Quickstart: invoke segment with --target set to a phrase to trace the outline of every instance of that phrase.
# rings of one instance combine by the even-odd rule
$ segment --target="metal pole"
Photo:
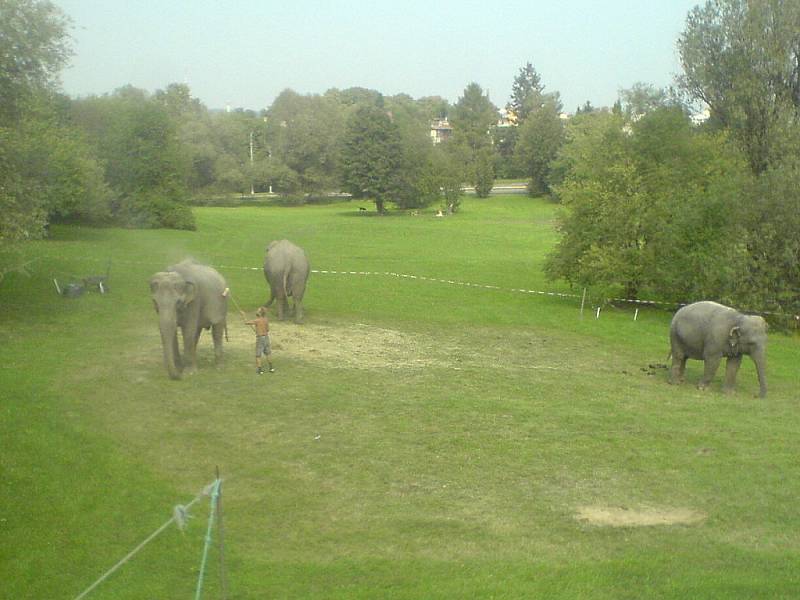
[[[253,175],[252,170],[253,170],[254,156],[254,132],[251,130],[249,138],[250,159],[251,169],[251,195],[254,195],[254,188],[252,179]]]

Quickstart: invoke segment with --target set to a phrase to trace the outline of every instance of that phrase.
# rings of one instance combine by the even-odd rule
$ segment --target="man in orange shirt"
[[[262,361],[262,356],[266,357],[269,373],[275,372],[270,358],[271,356],[271,351],[269,335],[269,323],[266,317],[266,308],[262,306],[257,309],[256,315],[256,319],[244,322],[255,327],[256,339],[256,357],[257,375],[263,374]],[[240,311],[243,318],[246,318],[245,312]]]

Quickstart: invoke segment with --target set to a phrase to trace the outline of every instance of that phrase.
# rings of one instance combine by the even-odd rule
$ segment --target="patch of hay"
[[[697,524],[705,520],[707,515],[698,511],[682,508],[635,508],[596,506],[579,507],[576,519],[593,525],[615,527],[637,527],[667,525],[692,525]]]
[[[287,322],[271,323],[270,341],[276,356],[286,356],[311,361],[323,362],[332,367],[376,369],[441,367],[448,365],[447,349],[438,346],[432,338],[363,324],[356,324],[345,327],[313,324],[298,325]],[[241,327],[229,327],[230,344],[234,347],[249,347],[254,345],[253,332]]]

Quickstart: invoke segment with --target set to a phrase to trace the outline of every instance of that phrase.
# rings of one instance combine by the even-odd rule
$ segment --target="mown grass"
[[[198,232],[102,230],[57,226],[51,240],[29,245],[29,257],[38,257],[33,278],[10,277],[0,290],[3,306],[0,327],[2,472],[0,497],[0,596],[10,598],[72,598],[171,516],[172,505],[187,502],[222,469],[229,598],[688,598],[788,598],[796,596],[800,550],[797,372],[800,348],[796,338],[772,334],[769,352],[770,396],[758,401],[754,368],[745,360],[734,396],[721,395],[719,377],[712,391],[666,385],[666,371],[648,369],[666,357],[669,311],[646,309],[634,323],[632,307],[605,308],[600,319],[578,317],[579,300],[518,293],[510,289],[571,291],[543,279],[540,264],[554,241],[554,205],[518,196],[467,200],[457,217],[360,215],[354,202],[317,206],[195,209]],[[259,378],[253,373],[251,338],[232,312],[225,366],[215,369],[209,339],[201,339],[199,374],[174,383],[166,378],[146,280],[152,273],[188,255],[219,266],[239,304],[251,312],[268,296],[259,268],[267,241],[286,236],[307,249],[314,269],[406,274],[496,286],[493,290],[383,275],[311,274],[304,327],[274,323],[276,374]],[[171,528],[91,595],[96,598],[188,597],[194,591],[207,514],[204,503],[184,535]],[[582,507],[611,507],[622,511],[688,509],[702,515],[699,523],[611,528],[575,518]],[[102,272],[112,259],[111,293],[70,300],[57,297],[51,280]],[[206,583],[207,598],[220,596],[216,553]],[[690,362],[688,381],[698,379],[702,365]]]

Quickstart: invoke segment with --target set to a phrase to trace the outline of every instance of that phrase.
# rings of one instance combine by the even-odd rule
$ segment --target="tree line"
[[[678,43],[683,70],[674,87],[663,91],[643,83],[622,91],[614,107],[595,108],[588,101],[565,120],[559,92],[548,92],[532,63],[526,63],[514,78],[504,124],[498,124],[499,111],[478,83],[469,83],[454,104],[440,97],[385,96],[374,90],[354,88],[301,95],[287,88],[265,110],[211,110],[194,97],[187,85],[173,84],[153,93],[128,86],[101,96],[70,98],[59,92],[58,73],[70,60],[69,19],[47,0],[0,0],[0,255],[12,256],[18,240],[41,238],[50,222],[67,221],[140,227],[195,228],[189,201],[222,195],[264,192],[303,196],[342,191],[372,201],[381,213],[389,203],[404,209],[437,204],[457,212],[463,184],[474,186],[477,196],[487,197],[497,177],[525,179],[531,195],[547,195],[564,206],[558,224],[562,237],[546,264],[547,275],[610,296],[651,297],[678,302],[706,298],[788,314],[800,313],[800,135],[797,116],[800,111],[800,6],[775,0],[710,0],[690,12]],[[453,134],[441,144],[431,144],[431,121],[447,118]],[[707,108],[708,118],[699,124],[692,118],[699,106]],[[1,271],[16,263],[3,257]]]
[[[711,0],[691,11],[677,46],[684,71],[672,93],[641,86],[629,91],[614,111],[577,114],[566,127],[566,141],[549,167],[553,192],[565,208],[559,221],[562,238],[546,263],[547,276],[591,288],[604,297],[621,294],[632,299],[646,297],[679,303],[710,298],[746,309],[771,312],[775,321],[786,323],[800,314],[800,3],[775,0]],[[707,108],[708,120],[694,124],[687,107],[697,101]]]
[[[489,195],[496,173],[522,177],[529,170],[522,160],[509,161],[517,138],[510,131],[498,136],[498,109],[476,82],[468,85],[456,104],[439,97],[414,99],[404,94],[386,97],[374,90],[355,88],[302,95],[287,88],[265,110],[211,110],[191,95],[188,85],[172,84],[153,93],[129,86],[98,96],[71,98],[60,92],[58,75],[71,58],[68,17],[48,0],[0,0],[0,182],[0,230],[5,248],[16,240],[41,238],[50,222],[69,221],[137,227],[194,228],[189,200],[225,194],[244,194],[270,191],[286,195],[315,195],[339,190],[374,201],[381,213],[389,202],[403,208],[418,208],[437,202],[457,211],[462,184],[474,185],[480,196]],[[542,88],[531,65],[515,89],[514,108],[521,124]],[[431,121],[450,118],[453,138],[438,146],[431,143]]]

